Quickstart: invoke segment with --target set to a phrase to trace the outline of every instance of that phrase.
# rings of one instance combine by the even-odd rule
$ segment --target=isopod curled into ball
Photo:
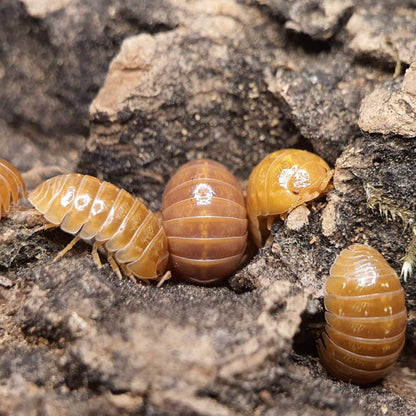
[[[132,280],[136,277],[143,280],[160,279],[166,268],[168,259],[167,242],[166,235],[156,216],[140,201],[124,190],[119,188],[112,184],[87,175],[71,173],[54,177],[44,182],[28,195],[28,199],[37,210],[41,212],[50,224],[44,228],[60,227],[63,231],[76,235],[66,248],[59,253],[55,260],[65,254],[80,239],[94,241],[92,252],[96,264],[101,265],[97,251],[99,246],[103,246],[107,253],[109,262],[120,278],[121,274],[118,265]]]
[[[170,255],[170,264],[173,272],[180,276],[185,280],[202,284],[209,284],[218,282],[227,277],[239,267],[246,248],[247,234],[247,217],[243,194],[237,179],[221,164],[209,159],[202,159],[189,162],[182,166],[170,180],[165,189],[163,196],[163,206],[162,210],[163,224],[167,235]]]
[[[277,215],[283,217],[296,207],[316,198],[325,191],[333,173],[327,163],[320,157],[310,152],[297,149],[283,149],[270,154],[255,167],[249,178],[247,193],[247,209],[250,233],[257,247],[261,247],[269,234],[270,228]]]
[[[369,384],[382,378],[391,370],[398,358],[405,342],[405,337],[407,316],[404,291],[396,274],[379,252],[370,246],[359,244],[355,244],[341,252],[333,264],[326,286],[325,305],[326,311],[325,315],[326,323],[325,329],[317,344],[321,361],[329,373],[344,381],[359,384]]]
[[[23,179],[19,171],[9,162],[3,159],[0,159],[0,217],[9,211],[11,202],[14,204],[17,204],[19,197],[19,187],[20,189],[20,195],[23,196],[25,195],[25,188]]]

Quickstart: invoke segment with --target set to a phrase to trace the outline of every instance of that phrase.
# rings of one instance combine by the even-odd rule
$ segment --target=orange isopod
[[[163,223],[168,239],[171,269],[185,280],[201,284],[210,284],[219,282],[234,272],[241,263],[246,248],[247,236],[247,217],[243,194],[239,183],[232,173],[221,164],[208,158],[189,162],[182,166],[170,180],[164,190],[162,213]]]
[[[283,149],[270,154],[255,167],[249,178],[247,193],[247,210],[249,222],[249,229],[254,242],[257,247],[261,247],[269,234],[270,228],[275,218],[279,215],[283,217],[296,207],[314,199],[324,192],[332,176],[333,172],[324,160],[311,152],[297,149]]]
[[[369,384],[382,378],[391,370],[398,358],[404,345],[407,319],[404,291],[396,274],[379,252],[370,246],[359,244],[354,244],[340,253],[333,265],[326,285],[325,304],[326,311],[325,315],[326,325],[323,333],[317,344],[321,361],[329,373],[342,380],[356,384]]]
[[[118,266],[122,269],[125,274],[135,281],[135,277],[146,281],[153,279],[160,280],[167,266],[168,256],[166,235],[156,216],[139,200],[124,190],[119,188],[112,184],[87,175],[73,173],[54,177],[44,182],[28,195],[28,199],[37,210],[41,212],[49,223],[45,228],[59,227],[64,231],[77,236],[59,253],[55,260],[65,254],[80,239],[88,241],[94,241],[92,253],[97,265],[101,266],[97,250],[99,246],[103,246],[107,253],[108,261],[121,279],[121,273]]]
[[[20,195],[23,196],[25,195],[25,187],[23,179],[20,173],[15,166],[14,166],[9,162],[3,159],[0,159],[0,217],[9,211],[11,202],[16,205],[19,198],[19,187],[20,189]]]

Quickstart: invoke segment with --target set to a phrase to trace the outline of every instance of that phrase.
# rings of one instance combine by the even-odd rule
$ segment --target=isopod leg
[[[58,225],[50,223],[46,223],[48,224],[45,224],[36,228],[34,231],[34,233],[51,229],[59,227],[58,226]]]
[[[54,261],[56,261],[63,256],[70,250],[72,249],[75,244],[79,241],[81,237],[78,235],[76,235],[71,241],[64,249],[60,251],[54,259]]]
[[[136,277],[124,264],[120,264],[121,270],[123,270],[123,272],[132,282],[137,283],[137,281]],[[140,280],[148,285],[150,284],[149,280],[140,278]]]
[[[91,253],[93,257],[94,261],[98,268],[102,268],[102,264],[98,253],[98,248],[105,243],[102,241],[95,241],[93,245]]]
[[[108,252],[107,257],[107,259],[114,272],[116,273],[120,280],[121,278],[122,280],[122,274],[120,270],[120,268],[117,263],[114,259],[111,252]]]
[[[273,224],[275,220],[275,216],[268,216],[266,221],[267,226],[267,230],[270,231]]]
[[[157,285],[157,287],[161,287],[163,283],[171,278],[171,272],[169,270],[164,273],[164,274],[161,278]]]
[[[137,280],[134,274],[130,271],[129,270],[125,265],[126,264],[120,264],[120,266],[124,274],[132,281],[136,283],[137,283]],[[149,283],[147,280],[144,282]]]

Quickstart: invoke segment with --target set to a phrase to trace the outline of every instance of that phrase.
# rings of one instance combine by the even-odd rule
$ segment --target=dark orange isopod
[[[122,277],[118,265],[133,281],[136,277],[143,280],[160,279],[166,268],[168,259],[167,242],[166,235],[156,216],[139,200],[124,190],[119,188],[112,184],[87,175],[72,173],[54,177],[44,182],[29,194],[28,198],[34,207],[43,214],[46,220],[51,223],[44,228],[60,227],[63,231],[76,235],[72,241],[55,259],[65,254],[79,239],[94,241],[92,254],[97,264],[101,265],[97,251],[100,245],[106,250],[109,262],[119,277]]]
[[[170,257],[171,270],[185,280],[202,284],[209,284],[218,282],[227,277],[235,271],[241,263],[246,248],[247,236],[247,218],[244,197],[239,183],[232,173],[221,164],[208,158],[189,162],[182,166],[170,180],[167,185],[163,195],[163,205],[162,209],[163,225],[167,234]]]
[[[359,384],[368,384],[383,378],[391,369],[399,357],[405,341],[407,314],[405,306],[405,294],[397,275],[378,251],[368,245],[355,244],[341,252],[332,266],[326,286],[325,305],[326,311],[325,315],[326,323],[325,329],[317,344],[321,361],[329,373],[344,381]]]
[[[0,218],[9,211],[11,203],[16,204],[19,198],[19,187],[20,189],[20,196],[25,195],[25,188],[23,179],[19,171],[9,162],[3,159],[0,159]]]

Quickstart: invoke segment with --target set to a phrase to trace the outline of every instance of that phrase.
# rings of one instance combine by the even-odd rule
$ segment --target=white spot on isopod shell
[[[199,205],[208,205],[210,204],[213,197],[214,197],[215,193],[212,187],[208,184],[204,183],[199,183],[201,184],[196,185],[194,190],[193,192],[193,196],[196,200],[196,204]]]

